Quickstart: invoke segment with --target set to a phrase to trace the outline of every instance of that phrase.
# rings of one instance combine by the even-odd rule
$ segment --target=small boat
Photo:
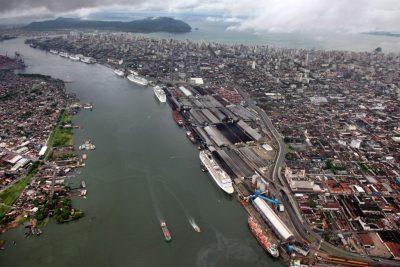
[[[192,224],[193,229],[197,232],[200,233],[201,231],[200,227],[196,224]]]
[[[114,72],[115,74],[121,77],[123,77],[125,73],[125,71],[121,69],[115,69]]]
[[[80,146],[79,145],[79,150],[94,150],[96,148],[94,144],[92,144],[90,140],[86,140],[88,141],[84,141],[86,142]]]
[[[168,229],[165,221],[162,221],[160,225],[164,236],[166,242],[171,242],[172,238],[170,233]]]
[[[86,184],[85,181],[82,180],[81,182],[81,186],[82,188],[86,188]]]

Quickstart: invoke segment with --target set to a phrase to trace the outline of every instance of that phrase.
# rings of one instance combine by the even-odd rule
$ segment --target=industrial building
[[[255,208],[258,210],[265,221],[271,228],[275,233],[281,240],[282,242],[286,242],[291,240],[293,238],[293,234],[289,229],[283,222],[269,205],[262,199],[258,197],[257,197],[252,202]]]

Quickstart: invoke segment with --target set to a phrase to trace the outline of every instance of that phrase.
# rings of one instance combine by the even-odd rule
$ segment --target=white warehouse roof
[[[264,200],[258,197],[253,201],[254,204],[262,214],[264,219],[268,221],[267,222],[273,229],[278,236],[285,241],[292,237],[293,235],[291,231],[288,228],[273,210]]]

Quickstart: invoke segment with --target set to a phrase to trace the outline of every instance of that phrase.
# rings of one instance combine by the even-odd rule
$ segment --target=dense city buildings
[[[55,216],[58,222],[80,217],[82,213],[72,211],[69,191],[63,182],[68,172],[79,164],[77,156],[73,153],[71,125],[71,117],[76,111],[69,105],[76,100],[73,95],[67,93],[63,81],[39,74],[17,74],[13,72],[24,66],[20,55],[16,54],[16,60],[0,55],[0,190],[1,205],[0,210],[0,229],[4,230],[21,222],[29,223],[30,230],[29,234],[39,233],[36,227],[37,223],[42,223],[49,216]]]
[[[174,119],[186,128],[200,148],[207,148],[232,179],[239,198],[248,212],[271,227],[283,251],[287,244],[293,245],[296,252],[301,251],[305,261],[312,264],[315,254],[307,251],[319,252],[320,248],[329,255],[363,259],[400,259],[400,190],[400,73],[400,56],[396,54],[384,54],[379,50],[359,53],[353,52],[288,49],[263,46],[247,46],[145,38],[131,34],[93,33],[72,32],[58,37],[27,40],[30,45],[53,53],[80,59],[85,58],[102,63],[120,71],[122,75],[129,74],[144,78],[162,86],[174,111]],[[257,189],[270,200],[251,208],[247,201],[254,197],[260,203]],[[289,234],[282,235],[282,229],[287,229]]]

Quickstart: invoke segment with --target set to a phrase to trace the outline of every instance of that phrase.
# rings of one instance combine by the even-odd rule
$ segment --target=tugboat
[[[160,225],[164,236],[166,242],[171,242],[172,238],[170,233],[168,229],[165,221],[162,221]]]

